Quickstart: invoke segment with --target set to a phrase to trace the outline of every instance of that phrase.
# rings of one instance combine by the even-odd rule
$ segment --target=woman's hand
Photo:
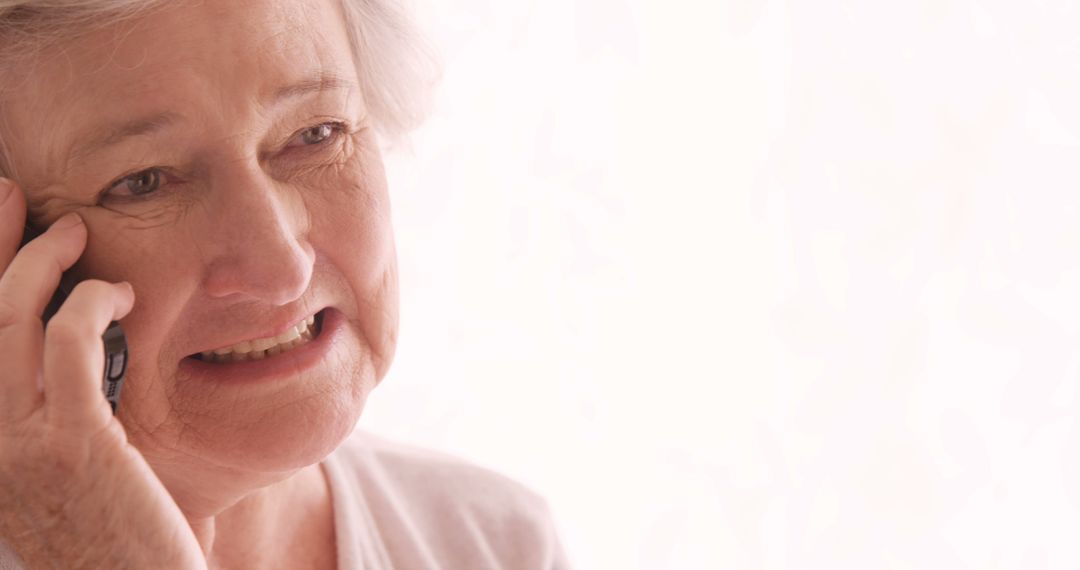
[[[25,215],[25,201],[20,190],[0,179],[0,536],[32,567],[97,568],[207,568],[205,556],[182,512],[138,451],[127,442],[126,434],[101,392],[104,357],[101,336],[110,322],[129,313],[135,300],[130,285],[91,280],[80,283],[43,330],[41,314],[60,281],[61,273],[73,265],[86,247],[86,228],[77,216],[69,213],[26,247],[19,249]]]

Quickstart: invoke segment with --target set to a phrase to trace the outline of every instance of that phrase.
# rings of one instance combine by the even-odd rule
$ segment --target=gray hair
[[[375,128],[384,141],[397,141],[422,122],[428,111],[431,89],[437,79],[438,67],[433,54],[419,33],[402,0],[340,0],[361,90]],[[30,61],[44,49],[83,34],[145,15],[168,4],[170,0],[0,0],[0,97],[5,83],[4,72],[16,65]],[[0,130],[0,177],[13,175],[7,145]]]

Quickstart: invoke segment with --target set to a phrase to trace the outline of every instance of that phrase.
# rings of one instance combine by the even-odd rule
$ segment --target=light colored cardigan
[[[332,495],[337,546],[338,568],[345,570],[457,570],[569,570],[544,498],[505,476],[444,454],[393,442],[360,430],[322,462]],[[23,570],[21,562],[0,539],[0,570]]]

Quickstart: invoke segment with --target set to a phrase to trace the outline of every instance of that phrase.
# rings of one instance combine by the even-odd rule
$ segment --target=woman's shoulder
[[[414,552],[427,550],[436,560],[460,559],[484,568],[563,568],[562,554],[546,500],[527,486],[498,472],[449,454],[388,439],[366,431],[357,431],[324,462],[331,474],[331,486],[347,486],[356,496],[336,490],[338,500],[346,497],[352,507],[370,511],[364,515],[378,526],[379,540],[388,550],[387,557],[397,559],[395,548]]]
[[[468,494],[472,490],[503,494],[503,498],[517,498],[528,502],[543,501],[540,496],[523,484],[490,468],[484,467],[454,455],[429,448],[397,441],[367,431],[357,430],[337,451],[342,460],[362,470],[391,470],[397,484],[418,484],[422,487],[431,488],[434,481],[438,481],[443,490],[450,489]]]

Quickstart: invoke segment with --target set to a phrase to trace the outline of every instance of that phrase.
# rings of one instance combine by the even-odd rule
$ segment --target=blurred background
[[[456,0],[416,2],[415,8],[445,66],[432,117],[406,148],[388,156],[402,278],[402,329],[396,362],[361,418],[360,428],[448,451],[511,475],[549,498],[566,550],[579,569],[976,568],[1080,568],[1080,220],[1080,4],[1057,0],[813,0]]]

